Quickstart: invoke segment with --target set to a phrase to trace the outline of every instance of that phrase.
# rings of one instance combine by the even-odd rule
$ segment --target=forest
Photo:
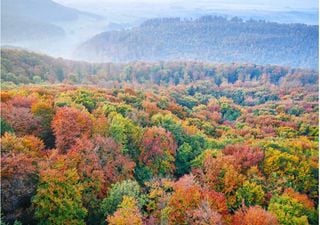
[[[160,18],[147,20],[139,26],[131,29],[104,32],[95,36],[80,46],[75,53],[76,56],[89,61],[116,61],[123,62],[135,60],[153,61],[162,60],[200,60],[227,63],[238,62],[236,63],[274,64],[286,66],[312,68],[318,68],[318,33],[319,29],[318,25],[292,24],[281,24],[273,22],[267,22],[262,20],[258,21],[250,19],[246,21],[236,17],[229,19],[223,17],[207,15],[196,19],[170,18]]]
[[[127,63],[91,63],[67,60],[60,58],[55,58],[23,50],[5,48],[1,50],[1,85],[4,87],[13,87],[20,84],[59,84],[61,82],[74,85],[91,85],[103,87],[121,87],[121,84],[126,83],[134,85],[150,85],[171,86],[192,84],[201,81],[208,81],[219,87],[226,85],[244,86],[273,85],[284,87],[294,87],[299,86],[303,87],[314,86],[318,81],[318,71],[314,69],[303,69],[270,65],[261,66],[254,64],[222,64],[194,61],[173,61],[145,62],[139,61]]]
[[[194,61],[158,62],[135,62],[124,64],[108,63],[98,64],[70,61],[20,50],[7,49],[1,51],[1,150],[1,224],[38,224],[42,225],[69,224],[152,225],[156,224],[181,225],[318,225],[319,194],[318,187],[318,154],[319,118],[318,71],[269,65],[263,66],[252,64],[214,64]]]

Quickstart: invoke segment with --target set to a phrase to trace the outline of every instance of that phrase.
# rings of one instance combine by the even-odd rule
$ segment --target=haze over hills
[[[239,1],[235,0],[199,0],[197,1],[187,0],[120,0],[116,1],[108,0],[101,1],[97,0],[90,1],[82,0],[54,0],[57,2],[76,8],[96,13],[104,16],[113,22],[122,22],[131,23],[135,21],[141,21],[152,18],[159,17],[171,17],[194,18],[209,14],[214,15],[227,16],[231,17],[236,16],[246,19],[251,19],[264,20],[282,23],[295,23],[318,24],[318,2],[314,0],[301,1],[289,0],[270,1],[258,0],[243,0]]]
[[[1,206],[0,225],[76,225],[194,225],[198,224],[223,225],[319,225],[319,47],[318,0],[59,0],[1,0],[2,31],[0,70],[0,148]]]
[[[51,0],[3,0],[1,3],[1,18],[2,22],[1,31],[1,44],[4,45],[24,47],[30,49],[53,54],[54,55],[65,55],[70,49],[91,36],[94,30],[89,27],[89,24],[93,24],[100,21],[101,17],[94,14],[81,11],[61,5]],[[87,26],[86,30],[86,34],[82,31],[84,26]]]
[[[218,62],[246,62],[260,64],[274,64],[297,67],[318,68],[318,26],[310,26],[299,24],[295,24],[287,25],[254,20],[244,21],[238,18],[234,18],[230,20],[220,17],[205,16],[195,20],[183,20],[179,18],[169,18],[148,20],[140,26],[129,30],[105,32],[96,36],[81,46],[75,54],[82,57],[86,60],[97,61],[123,61],[144,60],[148,61],[167,60],[202,60]]]
[[[220,62],[244,62],[249,58],[253,63],[264,64],[269,63],[283,65],[309,67],[317,67],[317,63],[313,62],[319,57],[314,51],[318,47],[312,42],[311,47],[307,45],[302,33],[279,34],[275,38],[270,30],[268,37],[258,33],[247,34],[242,32],[241,37],[249,41],[253,38],[255,42],[248,49],[245,43],[237,48],[230,48],[226,45],[230,40],[215,43],[222,45],[214,47],[223,53],[217,57],[215,52],[208,54],[212,49],[209,38],[211,34],[216,35],[213,30],[202,31],[203,26],[199,26],[193,30],[192,23],[183,23],[179,25],[190,31],[195,31],[207,34],[203,37],[189,37],[187,41],[179,37],[175,46],[176,50],[181,51],[181,55],[171,54],[175,49],[171,49],[169,54],[164,43],[157,43],[158,39],[168,37],[172,34],[166,32],[179,32],[179,28],[175,31],[177,24],[167,24],[157,28],[139,26],[149,19],[179,17],[183,20],[196,20],[206,15],[219,16],[230,19],[236,16],[246,21],[253,19],[270,21],[289,24],[300,23],[314,25],[318,24],[318,6],[314,0],[303,1],[303,3],[291,0],[272,1],[248,0],[236,1],[232,0],[222,1],[210,1],[206,0],[196,1],[167,0],[163,1],[137,0],[126,1],[122,0],[116,1],[106,0],[102,1],[68,0],[2,0],[1,5],[1,17],[2,21],[1,32],[1,46],[18,47],[58,57],[62,57],[70,59],[84,59],[94,61],[114,60],[119,61],[146,59],[189,59],[212,60]],[[142,51],[145,53],[137,53],[134,49],[130,49],[130,57],[122,49],[131,48],[129,44],[141,44],[141,40],[128,40],[134,38],[152,38],[152,35],[158,36],[158,32],[164,32],[152,42],[147,41],[146,45],[155,44],[152,51],[164,47],[161,56],[145,51],[149,46],[143,46]],[[193,43],[189,43],[190,49],[186,51],[178,46],[191,39],[195,42],[205,41],[201,46],[202,53],[195,52],[191,54],[187,51],[200,47]],[[104,35],[111,35],[114,40],[105,42]],[[273,46],[260,46],[275,41],[280,45]],[[274,47],[282,53],[273,58]],[[117,38],[129,34],[123,42]],[[311,35],[310,41],[314,40],[315,35]],[[289,50],[294,44],[297,48]],[[237,29],[231,35],[239,33]],[[307,29],[316,30],[315,26]],[[150,33],[144,34],[147,28]],[[240,25],[248,26],[248,22]],[[288,37],[288,42],[283,40]],[[141,35],[135,33],[141,31]],[[271,54],[267,49],[271,48]],[[244,48],[243,52],[237,53]],[[256,35],[256,38],[249,35]]]

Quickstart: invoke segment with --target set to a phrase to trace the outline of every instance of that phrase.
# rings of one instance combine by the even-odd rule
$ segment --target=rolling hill
[[[251,64],[217,64],[204,62],[188,61],[152,62],[132,62],[125,64],[121,63],[91,63],[67,60],[60,58],[55,58],[48,56],[17,49],[1,49],[1,81],[4,86],[14,84],[18,85],[23,84],[28,84],[45,83],[49,84],[62,83],[97,85],[103,87],[109,87],[119,82],[129,83],[133,83],[137,85],[173,85],[192,84],[204,82],[214,87],[227,86],[257,86],[266,85],[286,87],[303,87],[307,88],[314,87],[318,82],[318,71],[307,69],[300,69],[270,65],[266,66]]]
[[[299,24],[282,24],[252,20],[244,21],[238,18],[228,19],[221,17],[204,16],[194,20],[189,20],[177,18],[170,18],[154,19],[148,20],[139,26],[131,29],[119,31],[109,31],[97,35],[80,46],[74,54],[84,59],[94,61],[116,61],[120,62],[124,61],[145,60],[149,61],[164,60],[201,60],[219,62],[255,63],[264,65],[268,64],[272,64],[297,67],[314,68],[318,68],[318,26],[314,26]]]

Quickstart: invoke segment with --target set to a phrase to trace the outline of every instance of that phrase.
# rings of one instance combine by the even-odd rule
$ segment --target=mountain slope
[[[17,15],[21,17],[27,17],[34,20],[40,20],[43,22],[49,22],[49,23],[58,21],[71,20],[77,19],[79,11],[71,8],[65,7],[50,0],[2,0],[1,2],[2,8],[2,12],[1,12],[4,17],[8,15],[10,16]]]
[[[79,16],[83,15],[91,17],[95,17],[93,15],[63,6],[50,0],[1,0],[1,17],[2,21],[1,32],[2,43],[10,43],[25,42],[29,41],[32,42],[45,39],[53,40],[57,38],[63,38],[65,35],[65,30],[56,23],[68,22],[77,20]]]
[[[60,38],[65,36],[65,31],[61,28],[57,26],[52,24],[26,18],[17,16],[7,16],[2,19],[3,26],[1,28],[1,38],[3,43],[14,43],[26,41],[34,41],[48,39],[52,40],[54,38]]]
[[[98,35],[89,40],[77,49],[76,54],[86,60],[107,61],[155,60],[208,60],[218,62],[247,62],[261,64],[273,64],[297,67],[317,68],[318,62],[318,26],[310,26],[299,24],[281,24],[250,20],[245,22],[238,18],[234,18],[230,20],[220,17],[205,16],[195,20],[182,20],[178,18],[169,18],[148,20],[140,26],[129,30],[104,32]]]

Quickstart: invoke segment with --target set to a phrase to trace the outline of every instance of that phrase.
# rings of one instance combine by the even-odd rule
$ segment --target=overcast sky
[[[186,4],[190,4],[201,1],[202,5],[206,3],[212,7],[216,4],[218,6],[225,5],[223,6],[232,5],[239,5],[243,6],[248,5],[249,8],[254,8],[256,5],[258,10],[262,6],[267,6],[270,8],[274,8],[283,9],[287,8],[294,9],[305,9],[318,8],[318,0],[196,0],[198,1],[192,0],[53,0],[65,5],[76,6],[82,7],[83,5],[94,4],[102,5],[107,4],[113,4],[117,5],[122,4],[150,3],[162,4],[181,3],[181,6],[185,6]]]

